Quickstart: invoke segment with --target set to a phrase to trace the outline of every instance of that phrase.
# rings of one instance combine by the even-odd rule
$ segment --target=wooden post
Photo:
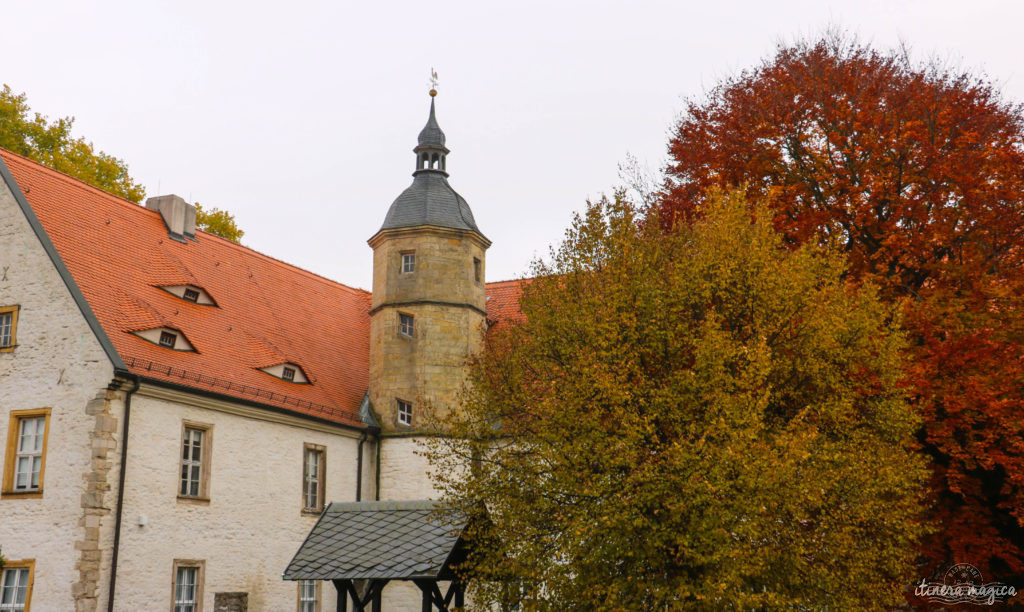
[[[336,580],[338,579],[332,581],[337,591],[337,612],[347,612],[348,594],[348,590],[343,580]]]

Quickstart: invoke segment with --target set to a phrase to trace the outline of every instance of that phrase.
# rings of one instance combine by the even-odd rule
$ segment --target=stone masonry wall
[[[35,570],[32,606],[34,610],[89,610],[103,594],[101,567],[109,563],[112,522],[110,511],[115,501],[103,481],[118,470],[117,456],[94,457],[94,443],[107,450],[121,413],[116,402],[103,407],[101,418],[93,401],[99,394],[101,404],[106,404],[106,388],[113,378],[112,366],[8,188],[0,180],[0,306],[20,305],[14,351],[0,353],[0,443],[7,444],[11,411],[49,408],[51,412],[46,447],[42,497],[32,498],[0,494],[0,544],[7,559],[35,559]],[[91,474],[94,489],[88,500],[83,475]]]

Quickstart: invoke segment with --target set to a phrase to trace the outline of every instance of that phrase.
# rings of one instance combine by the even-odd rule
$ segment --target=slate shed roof
[[[450,562],[460,553],[456,550],[467,522],[459,515],[447,514],[443,523],[435,512],[437,501],[404,501],[332,503],[326,509],[286,569],[283,578],[291,580],[378,579],[398,580],[418,578],[447,579]]]

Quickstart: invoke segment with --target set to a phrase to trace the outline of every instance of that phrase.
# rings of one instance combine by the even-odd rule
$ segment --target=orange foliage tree
[[[841,248],[848,256],[850,280],[873,279],[887,299],[906,301],[905,323],[914,342],[906,379],[925,417],[918,439],[931,460],[935,533],[924,550],[934,572],[956,562],[976,564],[988,579],[1024,582],[1024,252],[1024,105],[1007,103],[989,81],[935,62],[919,66],[902,51],[881,52],[839,33],[782,47],[758,66],[721,83],[700,100],[690,101],[671,138],[668,177],[658,204],[674,224],[700,216],[707,192],[713,186],[743,185],[751,199],[771,198],[776,226],[793,246],[813,241]]]

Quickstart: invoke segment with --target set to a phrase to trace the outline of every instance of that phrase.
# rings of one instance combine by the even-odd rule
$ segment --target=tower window
[[[177,335],[166,331],[161,331],[159,339],[159,345],[170,348],[174,348],[177,339]]]
[[[398,408],[398,423],[409,426],[412,424],[412,406],[410,403],[403,400],[397,400]]]
[[[414,334],[414,317],[411,315],[403,314],[399,314],[399,330],[401,335],[412,338]]]
[[[476,282],[480,282],[482,275],[482,261],[478,258],[473,258],[474,272],[474,278]]]
[[[408,253],[402,253],[401,258],[401,270],[403,274],[413,273],[415,270],[415,253],[410,252]]]

